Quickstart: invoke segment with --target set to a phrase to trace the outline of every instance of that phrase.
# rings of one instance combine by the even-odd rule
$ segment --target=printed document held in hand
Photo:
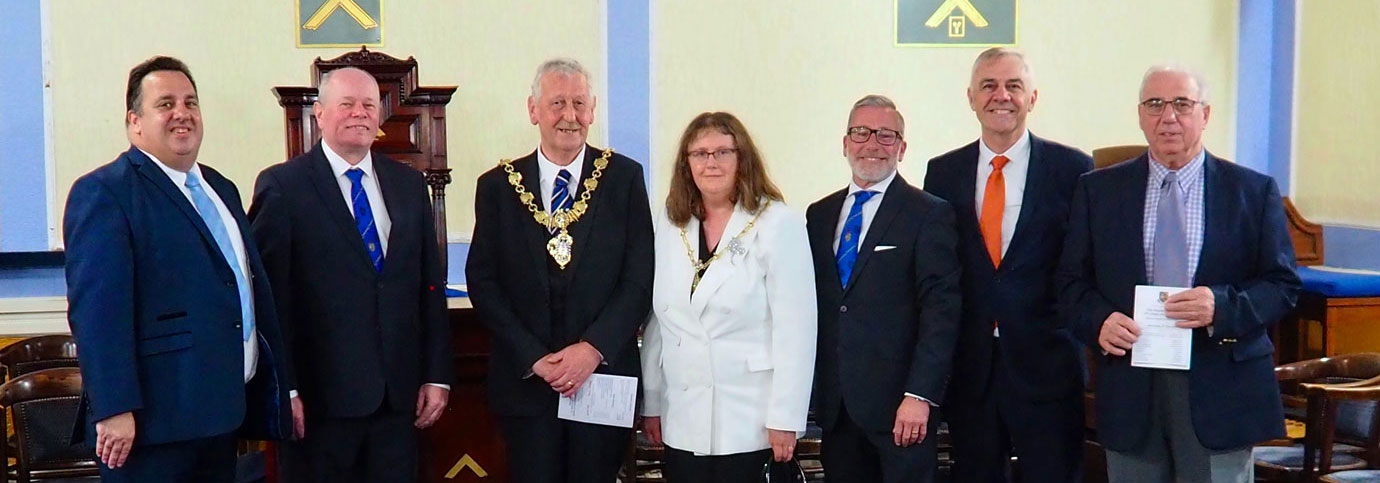
[[[1190,368],[1193,329],[1175,327],[1177,321],[1167,317],[1164,308],[1165,302],[1169,296],[1189,289],[1188,288],[1157,286],[1135,286],[1134,320],[1141,330],[1138,340],[1133,344],[1131,352],[1131,365],[1135,367],[1164,369],[1185,370]]]
[[[574,396],[568,398],[564,397],[559,398],[558,411],[558,418],[574,421],[612,426],[632,428],[638,387],[637,378],[631,377],[595,373],[590,376]]]

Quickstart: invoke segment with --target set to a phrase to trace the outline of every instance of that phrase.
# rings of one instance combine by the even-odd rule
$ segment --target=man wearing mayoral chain
[[[593,123],[596,100],[591,94],[589,74],[576,60],[552,59],[539,66],[527,104],[531,123],[540,127],[540,147],[522,158],[504,161],[477,179],[475,227],[466,270],[470,298],[483,324],[493,332],[492,354],[487,381],[490,408],[496,413],[509,453],[513,482],[614,482],[632,429],[557,419],[558,398],[574,396],[593,373],[638,377],[640,368],[636,332],[649,313],[654,259],[651,215],[641,165],[627,157],[586,144],[589,126]]]

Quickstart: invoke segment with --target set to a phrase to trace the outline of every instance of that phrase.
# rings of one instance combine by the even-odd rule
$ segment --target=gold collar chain
[[[585,190],[569,210],[564,208],[553,210],[549,213],[535,205],[535,195],[527,191],[522,184],[522,175],[512,167],[512,159],[501,159],[500,164],[508,175],[508,179],[519,199],[526,206],[536,222],[549,230],[559,230],[559,234],[548,240],[547,251],[563,271],[572,258],[574,239],[569,235],[568,227],[580,219],[587,210],[589,199],[599,186],[599,180],[603,171],[608,165],[609,159],[614,152],[612,149],[604,149],[601,156],[593,162],[595,169],[583,182]]]
[[[701,278],[701,272],[720,257],[726,251],[736,252],[743,250],[740,245],[740,238],[754,227],[756,222],[771,204],[771,200],[770,199],[761,207],[745,227],[736,235],[730,239],[724,250],[717,250],[707,261],[699,262],[688,239],[686,228],[681,226],[680,234],[693,270],[694,276],[692,283],[692,292],[695,291]]]

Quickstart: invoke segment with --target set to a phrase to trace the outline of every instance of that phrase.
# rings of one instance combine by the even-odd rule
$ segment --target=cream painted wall
[[[353,49],[298,49],[294,34],[294,2],[281,0],[195,1],[121,0],[118,6],[79,1],[51,1],[52,91],[57,198],[61,205],[72,182],[82,174],[109,161],[129,146],[123,131],[124,91],[129,68],[156,54],[175,55],[188,63],[198,83],[206,131],[199,160],[221,171],[237,183],[247,207],[258,171],[285,158],[283,116],[270,89],[278,85],[310,85],[310,63],[317,57],[332,58]],[[539,0],[516,2],[436,0],[384,0],[384,46],[374,49],[403,59],[411,55],[419,61],[421,84],[460,86],[449,106],[447,136],[453,183],[448,189],[448,222],[452,238],[469,235],[473,220],[474,179],[502,158],[522,156],[534,149],[539,135],[526,116],[525,101],[536,66],[550,56],[568,56],[580,59],[593,74],[596,87],[604,85],[603,0]],[[605,124],[601,118],[591,134],[592,142],[603,144]]]
[[[1380,184],[1380,137],[1375,134],[1380,125],[1380,99],[1372,89],[1380,83],[1380,62],[1375,57],[1371,42],[1380,40],[1374,29],[1380,22],[1380,3],[1372,0],[1331,0],[1322,2],[1299,2],[1299,22],[1296,71],[1296,148],[1294,168],[1293,199],[1302,213],[1314,222],[1380,228],[1380,196],[1376,196],[1376,186]]]
[[[921,183],[927,159],[977,139],[979,126],[963,95],[978,48],[921,48],[893,46],[893,7],[891,1],[782,0],[778,1],[698,0],[691,2],[656,2],[652,16],[652,135],[654,206],[660,206],[669,183],[669,167],[683,127],[700,111],[727,110],[742,118],[766,157],[772,177],[784,189],[788,203],[801,210],[811,201],[844,186],[849,175],[840,144],[849,106],[865,93],[882,93],[894,98],[906,117],[909,148],[900,170],[913,184]],[[1018,47],[1026,51],[1035,69],[1039,98],[1029,123],[1034,133],[1090,150],[1102,146],[1145,142],[1136,121],[1137,91],[1142,74],[1152,63],[1179,62],[1201,69],[1212,89],[1213,110],[1205,142],[1212,152],[1233,157],[1238,9],[1236,0],[1164,0],[1153,2],[1090,2],[1075,0],[1021,0]]]

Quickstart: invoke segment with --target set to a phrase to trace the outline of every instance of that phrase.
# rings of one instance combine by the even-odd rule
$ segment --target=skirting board
[[[16,297],[14,298],[0,298],[0,337],[22,336],[65,333],[70,333],[66,315],[67,309],[66,297]]]

